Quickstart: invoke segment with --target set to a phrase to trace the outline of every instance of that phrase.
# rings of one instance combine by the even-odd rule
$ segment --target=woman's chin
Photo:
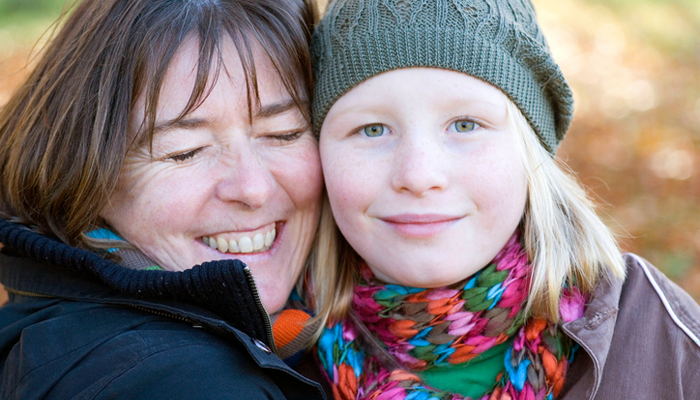
[[[274,240],[268,248],[262,251],[246,253],[240,253],[222,252],[209,246],[205,245],[203,241],[195,240],[199,256],[201,261],[230,260],[238,259],[249,266],[255,280],[256,285],[261,300],[268,311],[273,312],[284,306],[302,268],[304,260],[296,260],[295,255],[299,254],[294,250],[299,243],[293,242],[287,242],[294,237],[285,234],[286,223],[276,223],[277,234]],[[285,287],[280,286],[288,281]]]

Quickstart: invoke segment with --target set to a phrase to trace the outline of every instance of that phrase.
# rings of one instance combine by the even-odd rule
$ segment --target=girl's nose
[[[223,156],[224,161],[218,164],[218,168],[224,168],[216,185],[216,195],[221,201],[239,203],[250,209],[257,209],[263,207],[271,197],[276,187],[276,181],[266,162],[259,157],[254,148],[246,143],[227,150],[227,154]]]
[[[395,171],[392,182],[393,189],[399,192],[409,192],[415,196],[422,197],[433,191],[444,190],[448,185],[447,164],[447,158],[445,152],[438,143],[433,142],[429,137],[421,140],[412,140],[408,139],[395,149],[397,155],[394,161]]]

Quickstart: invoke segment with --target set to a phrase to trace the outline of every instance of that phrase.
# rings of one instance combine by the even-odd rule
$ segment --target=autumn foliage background
[[[696,298],[700,300],[700,152],[700,0],[533,0],[541,23],[556,59],[573,87],[576,103],[574,122],[557,155],[571,167],[601,206],[600,214],[619,235],[624,249],[639,254],[648,259]],[[0,105],[4,104],[29,70],[32,60],[48,37],[47,30],[64,6],[65,0],[0,0]]]

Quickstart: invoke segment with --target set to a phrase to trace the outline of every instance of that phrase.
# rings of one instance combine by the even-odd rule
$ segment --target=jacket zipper
[[[193,324],[193,321],[185,317],[180,316],[173,314],[161,311],[159,311],[136,305],[130,304],[123,304],[129,307],[152,314],[160,316],[174,319],[185,322],[189,324]]]
[[[245,265],[244,272],[248,282],[251,288],[254,299],[257,307],[262,313],[264,317],[265,327],[266,333],[268,340],[269,346],[274,353],[277,354],[277,349],[275,344],[269,315],[266,309],[263,305],[259,297],[257,287],[249,267]]]
[[[33,292],[29,292],[18,290],[5,286],[4,289],[9,293],[15,294],[18,295],[30,297],[51,298],[56,298],[56,296],[52,296]]]
[[[155,310],[140,306],[129,304],[121,304],[129,307],[137,309],[148,313],[170,318],[189,323],[192,323],[192,320],[184,317],[169,313]],[[50,298],[59,298],[59,297],[43,294],[32,292],[28,292],[15,289],[8,287],[4,287],[7,292],[19,295],[31,297]]]
[[[270,349],[277,355],[277,349],[275,344],[269,315],[261,301],[258,292],[257,287],[249,267],[245,266],[244,271],[247,280],[251,288],[252,292],[257,308],[263,315],[266,334]],[[190,319],[169,313],[158,311],[144,307],[130,304],[123,304],[129,307],[137,309],[152,314],[174,319],[188,323],[193,323]],[[57,298],[57,297],[39,293],[22,291],[8,287],[4,287],[6,291],[13,294],[31,297],[50,298]]]

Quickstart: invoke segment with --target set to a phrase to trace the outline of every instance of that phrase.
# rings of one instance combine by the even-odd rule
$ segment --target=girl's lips
[[[440,214],[402,214],[379,218],[393,229],[403,236],[417,238],[428,238],[436,236],[443,232],[463,217]]]

